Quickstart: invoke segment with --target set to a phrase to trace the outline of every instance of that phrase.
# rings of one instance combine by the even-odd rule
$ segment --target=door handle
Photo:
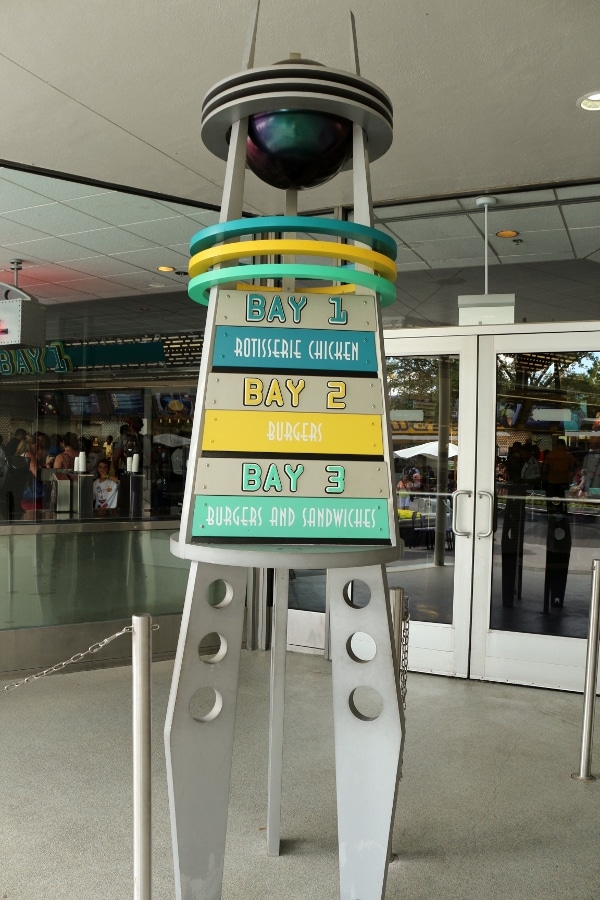
[[[463,531],[459,531],[456,526],[458,507],[457,499],[461,495],[465,495],[470,498],[472,494],[471,490],[457,490],[452,495],[453,499],[452,520],[452,531],[457,536],[463,536],[470,537],[471,532]]]
[[[481,490],[477,492],[478,498],[488,497],[490,502],[490,511],[489,528],[486,532],[477,533],[477,538],[485,538],[491,536],[493,533],[493,520],[494,498],[493,494],[490,491]]]

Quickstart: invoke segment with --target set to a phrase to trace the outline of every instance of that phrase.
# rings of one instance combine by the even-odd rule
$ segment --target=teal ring
[[[255,235],[270,232],[293,232],[323,234],[329,234],[350,240],[356,240],[395,261],[397,254],[397,245],[393,238],[380,230],[352,222],[314,217],[294,216],[269,216],[226,221],[204,228],[192,237],[190,243],[190,252],[192,256],[201,251],[207,249],[224,240],[250,234]]]
[[[395,284],[375,274],[354,269],[350,270],[344,267],[336,267],[302,264],[252,264],[250,265],[236,266],[213,270],[200,274],[191,279],[188,286],[188,293],[191,299],[204,305],[208,305],[210,288],[216,285],[252,278],[293,278],[329,281],[333,280],[360,285],[379,294],[382,307],[392,304],[396,299]],[[332,286],[332,296],[336,288]],[[260,285],[255,289],[260,292]]]

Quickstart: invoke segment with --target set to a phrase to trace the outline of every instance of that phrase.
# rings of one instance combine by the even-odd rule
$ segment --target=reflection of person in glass
[[[100,460],[97,465],[97,477],[93,483],[94,513],[100,517],[111,515],[115,515],[117,510],[118,486],[118,479],[109,475],[109,469],[110,465],[107,460]]]
[[[516,418],[516,413],[515,406],[510,404],[507,404],[499,406],[498,413],[497,424],[501,426],[512,426]]]
[[[571,476],[575,469],[576,465],[574,457],[567,451],[566,442],[562,439],[558,439],[554,448],[545,456],[543,464],[544,477],[547,497],[564,497],[571,481]]]

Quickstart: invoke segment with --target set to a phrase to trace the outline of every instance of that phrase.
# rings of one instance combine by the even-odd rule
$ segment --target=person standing
[[[97,477],[93,483],[94,512],[97,516],[102,517],[110,515],[115,515],[117,510],[118,490],[118,482],[117,478],[109,475],[110,465],[108,460],[100,459],[97,464]]]
[[[566,442],[562,439],[558,439],[554,448],[545,456],[543,464],[543,474],[546,487],[546,497],[564,497],[570,485],[572,474],[576,466],[575,458],[567,451]]]
[[[413,485],[408,476],[403,474],[400,478],[397,484],[398,498],[398,509],[410,509],[410,495],[413,489]]]
[[[8,441],[4,449],[6,456],[9,457],[17,454],[17,449],[19,445],[27,435],[27,432],[22,428],[17,428],[12,437]]]

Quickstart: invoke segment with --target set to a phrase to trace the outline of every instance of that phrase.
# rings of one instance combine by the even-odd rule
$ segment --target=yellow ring
[[[332,284],[332,285],[307,288],[303,286],[302,291],[309,293],[315,293],[332,295],[333,294],[352,294],[356,293],[356,284]],[[257,285],[249,283],[238,283],[235,288],[240,291],[257,291]],[[261,285],[259,289],[261,293],[271,293],[282,294],[282,287],[266,287]]]
[[[214,265],[244,256],[286,255],[327,257],[364,265],[376,272],[390,282],[394,282],[397,274],[396,266],[387,256],[367,248],[321,241],[290,239],[275,239],[271,240],[246,241],[215,246],[199,252],[192,257],[189,264],[189,273],[192,278],[205,272]],[[332,272],[332,279],[335,280],[335,276]]]

